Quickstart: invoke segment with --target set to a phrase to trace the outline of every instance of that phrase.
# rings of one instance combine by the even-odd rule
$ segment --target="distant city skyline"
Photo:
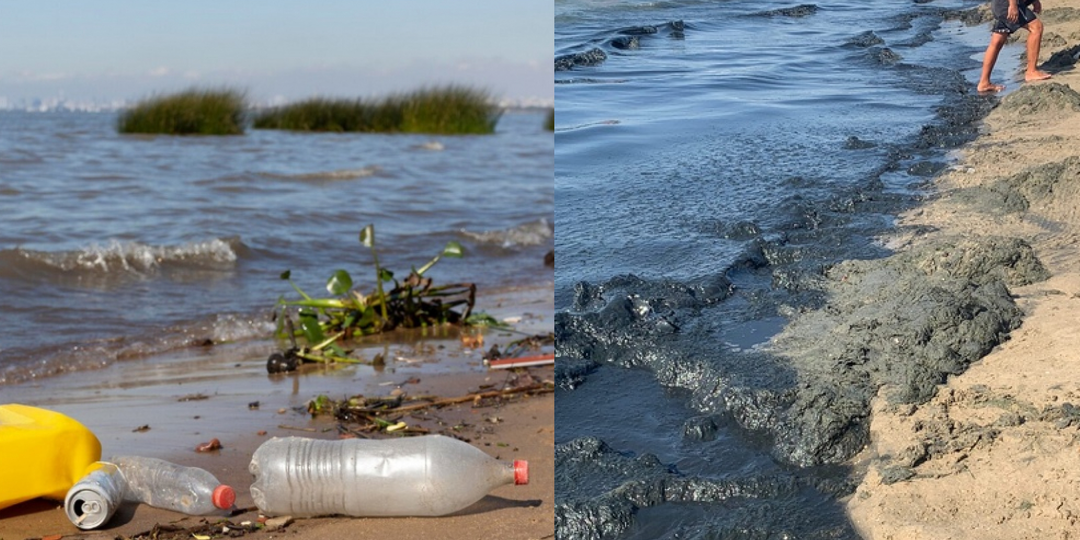
[[[120,103],[193,86],[226,86],[246,91],[254,102],[288,101],[313,96],[376,96],[428,86],[460,84],[486,89],[496,98],[517,103],[554,101],[549,64],[553,49],[553,3],[549,0],[469,0],[461,2],[406,0],[389,3],[371,0],[300,3],[266,0],[192,1],[181,3],[146,3],[133,0],[100,0],[85,3],[72,0],[7,0],[0,9],[0,108],[41,100],[87,103]]]

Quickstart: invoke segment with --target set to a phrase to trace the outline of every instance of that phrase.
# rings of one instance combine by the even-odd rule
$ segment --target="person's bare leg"
[[[1027,60],[1027,65],[1025,73],[1025,81],[1031,81],[1042,80],[1051,78],[1050,74],[1037,69],[1038,58],[1040,53],[1043,28],[1042,22],[1036,19],[1030,22],[1026,27],[1028,31],[1028,35],[1026,44]]]
[[[980,79],[977,86],[978,92],[998,92],[1004,90],[1004,86],[992,83],[990,77],[998,56],[1008,37],[1007,34],[992,32],[991,39],[984,56],[983,65]]]

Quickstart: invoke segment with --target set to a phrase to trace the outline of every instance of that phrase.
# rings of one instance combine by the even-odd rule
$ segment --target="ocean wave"
[[[18,348],[0,349],[4,361],[0,365],[0,387],[6,384],[17,384],[72,372],[102,369],[120,361],[142,360],[159,355],[189,349],[197,349],[215,345],[232,344],[263,339],[273,335],[274,325],[267,317],[257,315],[219,314],[207,319],[142,333],[139,337],[132,336],[97,339],[76,344],[59,344],[29,349]]]
[[[266,172],[257,173],[261,176],[268,178],[290,180],[315,181],[330,181],[349,180],[363,178],[372,176],[381,172],[381,168],[377,166],[370,166],[354,169],[345,169],[307,173],[291,174],[285,174]]]
[[[30,250],[20,248],[0,250],[0,263],[4,268],[0,276],[9,277],[20,275],[40,275],[42,271],[63,274],[147,274],[168,266],[210,270],[226,270],[234,268],[239,256],[247,249],[238,236],[176,245],[150,245],[137,242],[122,242],[114,239],[103,245],[95,243],[79,250],[54,252]]]
[[[540,219],[507,229],[478,232],[473,232],[462,229],[459,233],[468,239],[481,244],[497,246],[506,249],[535,246],[547,243],[554,236],[554,227],[546,218]]]

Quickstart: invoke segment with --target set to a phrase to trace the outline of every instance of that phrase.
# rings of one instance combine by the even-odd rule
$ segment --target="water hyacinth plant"
[[[393,95],[377,100],[315,98],[267,110],[257,115],[253,122],[253,128],[325,132],[414,133],[437,134],[492,134],[502,111],[487,92],[461,86],[425,88],[408,93]]]
[[[462,283],[436,286],[424,275],[443,257],[459,258],[463,256],[461,244],[450,241],[439,254],[419,268],[413,267],[405,279],[399,281],[393,273],[379,264],[375,243],[373,225],[369,225],[360,232],[360,243],[371,250],[375,269],[376,283],[373,291],[366,293],[354,289],[352,276],[343,269],[335,270],[327,280],[326,288],[333,298],[313,298],[293,282],[289,271],[282,273],[281,278],[288,281],[302,299],[296,300],[279,299],[278,336],[291,339],[302,337],[307,343],[305,347],[296,347],[287,353],[303,359],[321,362],[332,361],[353,362],[338,345],[339,341],[399,328],[415,328],[468,321],[475,302],[476,284]],[[298,324],[292,324],[288,307],[297,307]]]
[[[143,100],[121,114],[118,120],[118,132],[126,134],[208,135],[239,135],[244,133],[246,101],[245,93],[234,89],[204,89],[193,88],[173,94],[156,96]]]

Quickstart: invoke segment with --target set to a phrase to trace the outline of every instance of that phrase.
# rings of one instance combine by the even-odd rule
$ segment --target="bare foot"
[[[1049,79],[1053,76],[1051,74],[1041,71],[1037,70],[1033,72],[1025,72],[1025,81],[1027,82],[1043,80]]]
[[[1005,89],[1004,85],[988,83],[984,85],[980,83],[977,87],[978,92],[983,93],[996,93],[1004,90]]]

